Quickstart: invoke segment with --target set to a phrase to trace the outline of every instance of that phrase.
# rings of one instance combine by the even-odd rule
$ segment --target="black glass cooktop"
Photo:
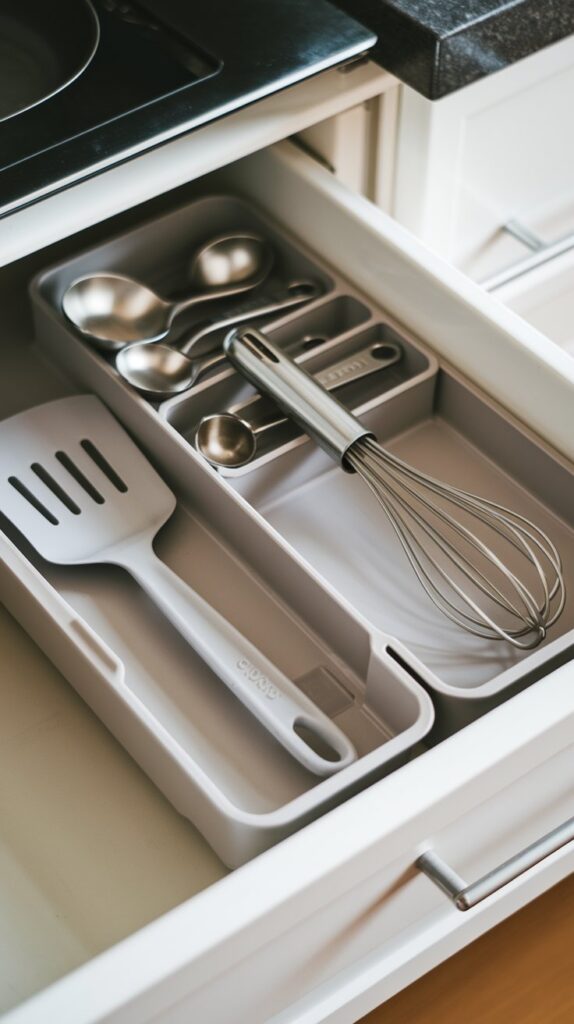
[[[179,34],[163,26],[142,7],[122,0],[91,0],[100,25],[100,38],[91,62],[73,83],[41,105],[26,111],[5,124],[6,134],[0,162],[5,167],[93,129],[218,72],[221,62],[202,53]],[[71,37],[67,41],[72,50],[75,42]]]
[[[375,42],[372,33],[324,0],[175,0],[90,0],[99,21],[100,36],[94,53],[82,72],[63,89],[37,105],[0,122],[0,216],[7,213],[195,127],[366,50]],[[64,0],[52,0],[52,12],[63,11]],[[44,9],[45,0],[24,0],[28,5],[36,3]],[[74,49],[73,35],[66,36],[66,45]]]

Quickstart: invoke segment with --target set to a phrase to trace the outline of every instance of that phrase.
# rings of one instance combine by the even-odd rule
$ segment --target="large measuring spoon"
[[[204,359],[192,359],[187,353],[211,334],[243,322],[274,314],[309,302],[320,294],[319,286],[312,282],[295,282],[288,286],[287,298],[247,310],[240,311],[224,320],[214,323],[196,332],[179,348],[164,342],[151,344],[140,342],[126,346],[116,355],[116,367],[121,376],[133,387],[148,398],[159,401],[172,397],[192,387],[200,377],[212,369],[227,362],[226,356],[219,350],[216,354]]]
[[[289,422],[289,418],[277,412],[256,424],[241,417],[241,407],[235,410],[203,417],[196,431],[195,442],[196,448],[212,465],[222,468],[239,468],[252,461],[256,454],[258,437],[270,429]],[[316,374],[315,378],[327,391],[335,391],[348,384],[359,380],[394,364],[402,358],[402,349],[398,344],[376,342]],[[293,361],[301,362],[301,355]]]
[[[108,351],[116,351],[128,343],[158,341],[166,336],[175,317],[194,306],[207,301],[229,297],[256,287],[265,279],[271,269],[273,255],[268,243],[258,236],[249,234],[235,234],[216,237],[196,252],[191,264],[190,273],[191,282],[199,290],[189,298],[175,302],[166,301],[145,285],[122,275],[110,273],[95,273],[76,280],[67,289],[62,300],[62,310],[79,332],[98,347]]]

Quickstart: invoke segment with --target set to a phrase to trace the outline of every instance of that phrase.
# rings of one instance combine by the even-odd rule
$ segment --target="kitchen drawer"
[[[253,1022],[351,1022],[560,879],[574,867],[573,843],[551,854],[466,914],[458,910],[415,868],[418,857],[430,847],[470,882],[572,815],[574,692],[574,664],[569,662],[226,877],[205,874],[184,841],[178,854],[173,820],[158,837],[176,857],[186,858],[195,895],[171,910],[160,902],[158,918],[91,959],[87,943],[83,965],[5,1016],[9,1024],[116,1022],[207,1020],[212,1024],[241,1020]],[[213,179],[213,192],[226,187],[255,200],[318,253],[325,253],[340,272],[453,365],[570,460],[574,455],[570,410],[574,385],[571,360],[365,201],[353,195],[287,143],[226,168]],[[6,604],[48,650],[58,627],[53,614],[50,591],[15,548],[5,546],[3,579]],[[104,177],[90,185],[106,193],[110,182]],[[533,410],[527,397],[534,392],[539,399]],[[97,790],[97,801],[108,799],[105,790]],[[90,645],[89,633],[78,641]]]

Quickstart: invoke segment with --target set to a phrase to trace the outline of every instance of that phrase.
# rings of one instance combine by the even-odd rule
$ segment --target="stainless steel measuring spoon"
[[[254,309],[239,311],[225,319],[209,325],[191,335],[182,346],[176,346],[165,343],[145,343],[139,342],[123,347],[116,356],[116,367],[121,376],[133,387],[148,398],[160,401],[174,396],[190,388],[206,373],[217,366],[226,364],[226,356],[220,351],[206,358],[193,359],[187,354],[200,342],[204,342],[209,335],[243,322],[280,313],[285,310],[297,307],[309,302],[320,294],[320,286],[312,281],[291,282],[287,289],[287,297],[278,301],[264,304]]]
[[[273,253],[268,243],[258,236],[249,234],[230,234],[212,239],[196,253],[191,263],[190,276],[192,284],[201,291],[184,300],[172,302],[163,299],[147,286],[126,276],[110,273],[97,273],[82,277],[70,284],[62,299],[62,308],[66,316],[81,334],[97,347],[110,351],[116,351],[127,344],[140,341],[148,342],[160,340],[167,335],[175,317],[194,306],[211,300],[225,298],[254,288],[262,282],[269,273],[273,260]]]
[[[214,466],[228,468],[239,468],[253,460],[257,450],[257,440],[260,435],[282,424],[289,422],[288,418],[277,412],[255,424],[242,418],[243,406],[238,406],[226,412],[203,417],[198,426],[195,437],[195,447]],[[402,349],[397,343],[375,342],[316,374],[316,379],[326,390],[335,391],[398,362],[402,357]]]

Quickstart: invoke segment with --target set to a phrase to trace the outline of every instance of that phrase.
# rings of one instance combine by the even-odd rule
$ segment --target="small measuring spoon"
[[[194,306],[207,301],[225,298],[254,288],[262,282],[269,273],[273,260],[271,248],[265,240],[255,235],[245,234],[233,234],[214,238],[196,253],[191,263],[190,276],[193,285],[199,289],[205,289],[184,300],[173,302],[166,301],[145,285],[122,275],[110,273],[96,273],[78,279],[69,286],[62,299],[62,310],[77,330],[98,347],[108,351],[116,351],[129,343],[158,341],[166,336],[175,317]]]
[[[195,447],[213,466],[224,468],[240,468],[253,460],[257,450],[257,438],[263,433],[282,424],[290,422],[288,418],[278,413],[271,418],[255,425],[242,418],[240,409],[203,417],[198,426],[195,438]],[[314,375],[319,383],[327,390],[334,391],[390,366],[402,359],[402,349],[397,343],[376,342]]]
[[[208,326],[195,333],[180,347],[162,343],[145,343],[139,342],[123,347],[116,356],[116,367],[121,376],[132,386],[147,397],[158,401],[172,397],[192,387],[200,377],[213,368],[226,363],[226,356],[220,351],[207,359],[192,359],[186,353],[211,334],[245,321],[271,315],[309,302],[320,294],[320,287],[312,282],[294,282],[287,287],[288,294],[285,299],[263,305],[257,308],[243,311]]]

